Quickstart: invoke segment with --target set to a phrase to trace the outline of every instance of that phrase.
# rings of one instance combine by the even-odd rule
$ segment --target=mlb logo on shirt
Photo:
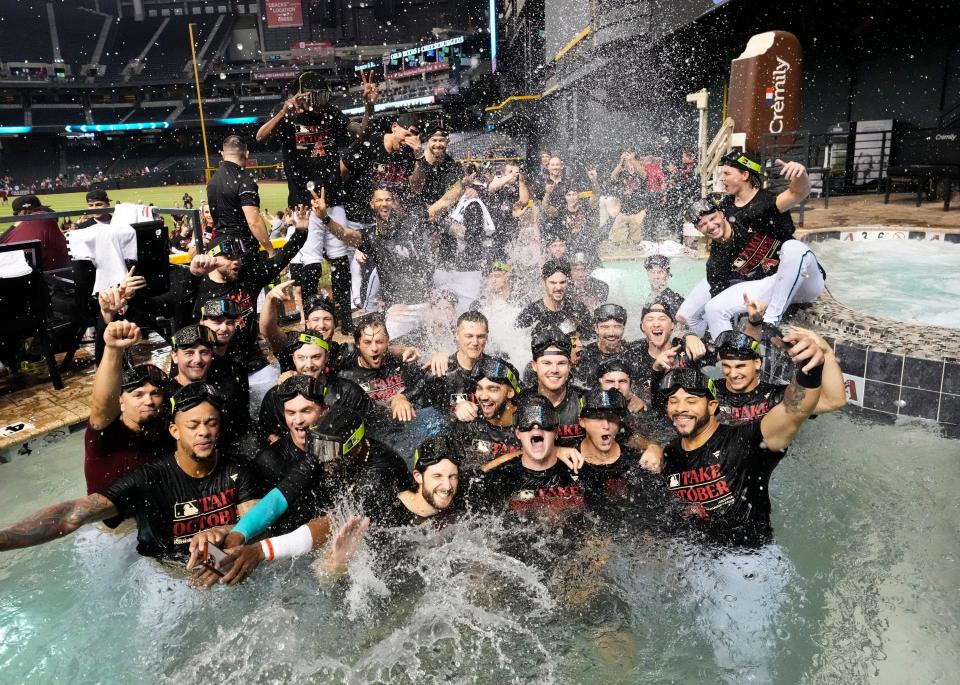
[[[197,506],[197,502],[195,501],[191,501],[180,503],[175,503],[174,512],[174,519],[180,519],[187,518],[199,514],[199,510]]]
[[[679,474],[671,474],[669,478],[669,488],[675,488],[680,486],[680,479]]]
[[[765,100],[767,104],[772,104],[774,100],[774,88],[768,87],[765,91]]]

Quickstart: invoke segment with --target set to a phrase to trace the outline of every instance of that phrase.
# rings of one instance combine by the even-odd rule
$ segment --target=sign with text
[[[265,0],[266,18],[268,28],[278,28],[301,27],[303,23],[302,3],[301,0]]]
[[[387,78],[393,80],[398,80],[428,73],[432,73],[450,69],[451,65],[446,62],[440,62],[429,64],[422,66],[388,73]]]

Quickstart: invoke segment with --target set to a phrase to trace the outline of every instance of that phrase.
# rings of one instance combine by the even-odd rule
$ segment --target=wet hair
[[[376,329],[382,327],[389,340],[389,334],[387,330],[386,321],[384,315],[379,312],[374,312],[365,315],[357,320],[353,334],[355,342],[359,343],[361,336],[362,338],[363,331],[369,328]]]
[[[458,316],[456,323],[457,328],[464,322],[483,324],[485,329],[489,331],[489,322],[485,315],[478,311],[467,310]]]

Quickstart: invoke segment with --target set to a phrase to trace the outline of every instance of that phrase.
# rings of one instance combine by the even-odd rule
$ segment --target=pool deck
[[[23,428],[0,438],[0,461],[14,453],[31,451],[31,443],[50,433],[82,428],[89,416],[89,401],[94,375],[93,344],[80,348],[71,369],[63,373],[65,389],[54,391],[44,367],[19,373],[0,376],[0,431],[23,424]],[[800,313],[800,321],[824,333],[834,342],[878,353],[902,354],[905,349],[913,357],[920,357],[951,368],[960,364],[960,337],[951,329],[912,325],[863,314],[844,306],[825,293],[812,308]],[[815,234],[842,230],[846,227],[901,228],[905,231],[931,231],[960,236],[960,207],[944,213],[941,202],[925,202],[917,208],[912,194],[892,195],[890,204],[883,204],[883,196],[875,195],[830,198],[829,207],[824,209],[822,200],[814,199],[805,213],[803,230],[798,230],[798,237],[816,241]],[[161,341],[154,339],[138,348],[139,354],[157,359],[165,357],[167,350]],[[642,257],[641,253],[613,246],[603,254],[610,259],[634,259]]]

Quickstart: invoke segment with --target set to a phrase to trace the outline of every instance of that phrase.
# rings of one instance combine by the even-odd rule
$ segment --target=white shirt
[[[96,276],[93,291],[94,295],[105,289],[118,286],[124,279],[127,273],[126,261],[137,261],[136,233],[129,225],[115,224],[103,224],[98,222],[86,228],[73,230],[67,234],[68,245],[72,260],[87,260],[93,262],[96,269]]]

